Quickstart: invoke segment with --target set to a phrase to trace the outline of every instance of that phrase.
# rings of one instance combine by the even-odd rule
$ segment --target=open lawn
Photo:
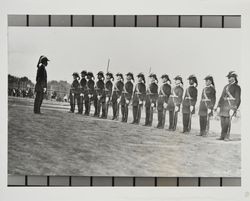
[[[166,129],[162,130],[155,128],[157,114],[154,115],[154,127],[147,127],[123,123],[116,121],[99,119],[94,117],[67,113],[69,107],[69,103],[60,103],[49,101],[44,101],[42,108],[43,115],[37,115],[33,114],[33,99],[9,97],[8,114],[8,170],[9,174],[33,175],[61,175],[102,176],[143,176],[192,177],[196,176],[205,177],[239,177],[241,168],[241,149],[240,120],[232,123],[232,136],[233,141],[227,142],[215,140],[219,137],[220,126],[218,120],[211,120],[211,131],[208,137],[198,137],[198,116],[196,115],[192,118],[193,128],[191,134],[181,134],[181,116],[179,116],[178,128],[176,132],[170,132]],[[144,117],[140,123],[144,124]],[[168,125],[168,119],[166,119],[166,125]],[[110,108],[110,115],[113,110]],[[128,120],[131,122],[131,115]]]

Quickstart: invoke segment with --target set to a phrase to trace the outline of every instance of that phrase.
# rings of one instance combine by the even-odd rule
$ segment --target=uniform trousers
[[[230,135],[230,131],[231,123],[230,117],[221,116],[220,118],[221,120],[221,139],[229,139]]]
[[[170,110],[169,113],[169,129],[173,130],[177,130],[176,129],[178,118],[178,112],[176,112],[172,110]]]
[[[36,94],[34,102],[34,113],[40,113],[40,108],[42,104],[44,96],[44,92],[36,92]]]

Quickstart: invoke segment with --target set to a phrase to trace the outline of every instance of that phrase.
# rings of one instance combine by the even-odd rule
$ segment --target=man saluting
[[[227,84],[224,88],[217,107],[215,110],[217,110],[219,114],[221,121],[221,137],[218,139],[228,141],[230,140],[230,135],[231,121],[232,117],[236,115],[236,112],[241,102],[241,89],[239,85],[238,84],[237,75],[234,71],[230,71],[227,76],[229,84]],[[216,109],[219,108],[219,111]]]
[[[35,94],[34,109],[34,113],[37,114],[41,114],[40,109],[44,96],[47,90],[47,73],[45,68],[48,64],[48,58],[44,56],[40,56],[37,66],[37,73],[36,77]]]

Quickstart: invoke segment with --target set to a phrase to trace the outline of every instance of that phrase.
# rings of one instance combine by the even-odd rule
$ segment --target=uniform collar
[[[232,85],[236,83],[235,81],[231,83],[228,84],[231,85]]]

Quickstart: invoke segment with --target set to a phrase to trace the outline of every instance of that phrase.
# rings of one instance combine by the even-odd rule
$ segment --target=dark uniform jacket
[[[194,86],[189,86],[186,90],[183,101],[182,106],[183,106],[182,109],[182,113],[188,113],[192,112],[194,113],[195,111],[190,111],[190,106],[194,106],[194,110],[195,110],[195,104],[196,106],[198,92],[196,87]]]
[[[87,95],[91,94],[89,95],[94,95],[95,91],[94,86],[95,88],[95,84],[94,80],[91,79],[87,81],[87,84],[85,94]]]
[[[86,89],[87,82],[86,78],[82,78],[80,82],[81,92],[82,93],[84,93]]]
[[[163,110],[163,105],[164,103],[168,103],[169,97],[171,93],[171,86],[167,83],[163,83],[165,84],[161,85],[159,92],[159,95],[157,103],[158,103],[158,107],[157,105],[158,110]]]
[[[70,91],[72,95],[74,93],[76,95],[80,93],[80,84],[78,80],[74,80],[71,85],[71,90]]]
[[[145,100],[146,91],[146,87],[144,83],[142,81],[141,83],[137,83],[135,87],[135,89],[133,95],[133,106],[137,106],[139,103],[139,101],[141,101]]]
[[[149,85],[149,89],[148,87],[146,94],[146,98],[145,107],[150,107],[152,102],[153,104],[154,102],[155,107],[156,105],[156,101],[158,97],[158,85],[156,83],[152,83]]]
[[[234,84],[229,84],[224,87],[223,91],[218,104],[218,107],[220,107],[220,111],[219,115],[222,116],[229,117],[229,112],[231,109],[235,111],[237,110],[240,105],[241,101],[241,90],[240,86],[236,83],[232,83]]]
[[[125,105],[126,104],[126,100],[130,101],[132,99],[133,91],[133,83],[131,81],[127,81],[124,86],[122,93],[121,102],[122,105]]]
[[[216,100],[216,91],[213,85],[207,87],[205,87],[202,92],[200,104],[199,109],[199,115],[202,116],[207,116],[207,110],[209,109],[213,110]]]
[[[176,110],[175,109],[175,106],[179,107],[179,110],[183,99],[183,91],[184,91],[182,86],[177,86],[173,88],[172,88],[170,97],[169,98],[168,103],[167,110],[172,111]]]
[[[105,94],[107,97],[111,97],[112,92],[113,84],[109,79],[105,84]]]
[[[47,73],[44,65],[40,65],[42,66],[38,67],[37,72],[36,79],[35,92],[43,92],[44,88],[47,88]]]
[[[96,83],[95,89],[96,95],[96,96],[100,96],[100,100],[104,100],[102,99],[105,98],[105,90],[104,81],[102,80],[98,80]]]
[[[121,97],[124,86],[124,83],[121,81],[119,81],[115,83],[114,90],[112,96],[112,102],[118,101],[116,100]]]

